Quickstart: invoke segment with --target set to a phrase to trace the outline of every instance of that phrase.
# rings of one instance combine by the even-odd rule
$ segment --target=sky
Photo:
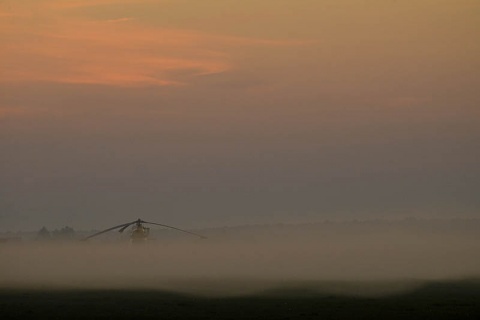
[[[480,3],[476,0],[422,0],[418,1],[346,0],[0,0],[0,231],[36,230],[43,226],[52,229],[67,225],[84,230],[107,227],[139,218],[189,228],[250,224],[311,222],[327,220],[418,217],[451,218],[480,217]]]

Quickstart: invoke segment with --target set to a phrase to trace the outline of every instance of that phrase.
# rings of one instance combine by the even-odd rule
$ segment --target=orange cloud
[[[35,10],[39,16],[21,18],[0,24],[4,31],[0,33],[6,39],[2,56],[3,66],[1,81],[10,83],[43,81],[69,83],[82,83],[121,86],[152,86],[181,85],[187,83],[196,76],[226,72],[234,67],[228,52],[231,46],[272,46],[297,45],[301,42],[241,38],[220,36],[186,30],[166,29],[143,26],[129,17],[94,21],[68,14],[71,10],[64,10],[83,6],[106,5],[120,2],[109,0],[83,1],[70,2],[46,1]],[[50,11],[45,8],[55,8]]]
[[[212,54],[205,50],[206,41],[201,34],[195,35],[173,30],[147,29],[122,21],[115,23],[108,21],[93,22],[89,21],[68,21],[63,19],[40,30],[28,30],[28,32],[17,32],[6,45],[3,52],[5,65],[3,69],[3,81],[15,82],[30,81],[44,81],[101,84],[124,86],[151,85],[169,85],[180,84],[189,76],[222,72],[229,69],[229,63],[218,54]],[[181,72],[186,76],[180,79],[173,74]]]
[[[131,4],[131,3],[135,4],[153,2],[160,2],[157,0],[78,0],[60,1],[49,1],[48,4],[50,7],[58,9],[73,9],[86,7],[90,7],[110,5],[116,5]]]

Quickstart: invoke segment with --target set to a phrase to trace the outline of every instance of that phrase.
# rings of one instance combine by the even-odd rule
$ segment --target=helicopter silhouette
[[[103,230],[87,237],[81,240],[84,241],[110,231],[117,229],[121,234],[127,228],[133,224],[133,227],[131,232],[130,239],[132,243],[144,243],[148,238],[150,228],[143,226],[146,224],[156,225],[172,229],[199,237],[206,240],[206,237],[202,235],[175,227],[163,224],[152,222],[145,221],[141,219],[137,219],[137,220],[119,225]]]

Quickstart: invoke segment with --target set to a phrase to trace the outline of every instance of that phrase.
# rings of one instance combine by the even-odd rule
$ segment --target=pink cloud
[[[135,4],[139,4],[153,2],[158,2],[158,0],[77,0],[63,1],[53,0],[51,1],[45,2],[49,7],[57,9],[75,9],[79,8],[99,6],[118,5],[122,5],[131,3]]]
[[[209,53],[205,48],[209,46],[203,35],[173,30],[149,29],[134,25],[125,20],[114,23],[107,21],[92,22],[88,21],[70,21],[61,19],[54,24],[35,30],[18,30],[12,31],[3,52],[4,67],[2,80],[10,82],[41,81],[102,84],[124,86],[153,85],[173,85],[181,83],[196,75],[223,72],[230,68],[230,64],[222,55]],[[173,75],[180,71],[186,75],[181,80]]]
[[[83,6],[106,5],[120,2],[108,0],[83,1],[69,2],[48,1],[39,3],[36,12],[39,23],[34,23],[28,15],[24,18],[19,17],[14,22],[0,22],[0,26],[4,31],[0,32],[6,39],[2,54],[3,68],[1,81],[10,83],[43,81],[67,83],[82,83],[121,86],[161,86],[186,84],[196,76],[220,73],[233,69],[232,47],[247,46],[271,46],[300,45],[302,42],[220,36],[188,30],[166,29],[143,26],[136,21],[128,17],[96,21],[88,20],[77,15],[69,15],[70,10],[64,11],[65,7],[74,8]],[[24,12],[30,11],[23,7]]]

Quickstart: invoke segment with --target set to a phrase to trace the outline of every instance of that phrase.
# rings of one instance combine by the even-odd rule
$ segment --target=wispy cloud
[[[160,2],[157,0],[75,0],[65,1],[59,0],[52,0],[48,1],[48,5],[54,8],[61,9],[73,9],[89,7],[104,6],[113,5],[136,4],[142,4],[154,2]]]
[[[208,45],[204,35],[172,30],[145,28],[131,23],[126,19],[99,21],[61,19],[53,19],[40,28],[10,30],[9,38],[4,47],[4,63],[2,80],[10,82],[41,81],[100,84],[123,86],[154,85],[174,85],[182,83],[189,76],[222,72],[229,69],[229,62],[220,55],[210,54],[206,49]],[[183,70],[184,79],[177,79],[171,74]]]
[[[128,21],[132,21],[134,19],[130,17],[125,17],[123,18],[119,18],[106,20],[106,22],[115,23],[119,23]]]
[[[70,14],[75,7],[116,4],[130,1],[93,0],[67,2],[51,1],[39,2],[35,16],[18,16],[14,22],[8,21],[0,22],[3,31],[0,35],[4,37],[3,68],[1,81],[16,82],[30,82],[43,81],[67,83],[82,83],[121,86],[152,86],[181,85],[187,83],[195,76],[226,72],[234,67],[230,54],[232,46],[285,46],[302,44],[301,42],[221,36],[188,30],[157,28],[143,25],[130,17],[123,17],[101,20],[91,20],[78,14]],[[30,10],[19,8],[20,13]]]

